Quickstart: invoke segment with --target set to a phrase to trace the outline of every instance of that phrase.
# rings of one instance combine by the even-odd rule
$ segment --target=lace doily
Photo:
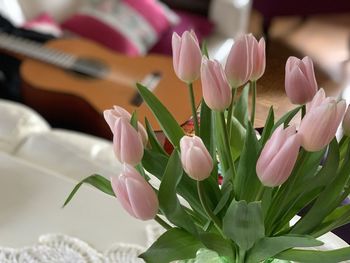
[[[144,247],[136,245],[119,243],[114,244],[110,248],[103,252],[98,251],[80,239],[61,234],[47,234],[39,237],[38,243],[32,246],[18,249],[12,248],[0,247],[0,262],[3,263],[143,263],[145,262],[141,259],[137,256],[146,250],[146,246]],[[161,234],[161,228],[156,226],[147,226],[146,230],[148,239],[146,244],[149,245]]]

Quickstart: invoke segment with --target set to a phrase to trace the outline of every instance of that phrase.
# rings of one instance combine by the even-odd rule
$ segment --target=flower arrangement
[[[174,70],[177,76],[187,84],[190,96],[195,130],[193,134],[186,134],[159,100],[144,86],[137,84],[138,91],[157,119],[165,135],[175,149],[171,153],[165,152],[147,120],[145,129],[138,121],[136,112],[132,114],[117,106],[104,112],[104,116],[112,131],[115,157],[125,165],[121,174],[108,180],[99,175],[92,175],[78,184],[66,200],[65,205],[69,202],[82,184],[87,183],[110,195],[115,196],[130,215],[142,220],[154,219],[166,230],[147,251],[140,255],[146,262],[157,263],[185,260],[189,262],[215,262],[248,263],[271,262],[275,259],[302,262],[339,262],[350,258],[350,247],[331,251],[319,251],[309,248],[322,245],[318,237],[340,226],[350,222],[350,205],[341,205],[350,192],[350,129],[350,110],[346,110],[346,101],[325,96],[324,89],[318,89],[311,59],[290,57],[286,64],[285,86],[287,97],[298,106],[276,121],[274,117],[274,112],[271,106],[262,134],[258,135],[254,128],[256,89],[256,82],[265,72],[265,39],[257,40],[250,34],[239,37],[231,48],[225,67],[215,60],[211,60],[203,47],[203,57],[195,33],[186,31],[181,37],[174,33],[172,41]],[[200,123],[198,122],[192,84],[200,76],[202,85],[203,99],[200,105]],[[335,138],[336,131],[343,119],[344,137],[338,142]],[[301,123],[297,130],[290,122],[300,111]],[[160,179],[160,185],[157,189],[149,183],[150,175]],[[248,106],[248,91],[252,92],[252,108]],[[240,87],[244,87],[239,98],[236,92]],[[289,222],[299,214],[296,224]]]

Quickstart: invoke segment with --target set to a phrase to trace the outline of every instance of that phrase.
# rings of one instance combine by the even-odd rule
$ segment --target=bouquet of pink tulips
[[[190,262],[216,262],[245,263],[271,262],[275,259],[302,262],[339,262],[350,258],[350,247],[331,251],[319,251],[312,248],[323,244],[317,237],[350,222],[350,205],[342,205],[350,192],[350,128],[350,111],[346,109],[346,101],[326,96],[323,89],[318,89],[311,59],[306,57],[301,60],[291,56],[286,63],[285,87],[287,96],[297,107],[276,121],[271,107],[262,133],[258,135],[254,128],[255,104],[257,88],[255,84],[265,71],[265,39],[258,41],[251,35],[240,36],[231,48],[225,67],[215,60],[210,59],[204,47],[203,56],[194,32],[185,32],[181,37],[174,33],[172,42],[174,70],[177,76],[187,84],[192,107],[195,132],[187,135],[159,100],[144,86],[137,84],[138,91],[157,119],[165,135],[174,148],[171,154],[164,151],[147,120],[145,129],[138,121],[136,112],[132,114],[117,106],[104,112],[104,116],[112,131],[115,156],[124,166],[124,170],[110,181],[99,175],[92,175],[77,185],[68,198],[65,206],[83,183],[87,183],[116,198],[130,215],[142,220],[154,219],[166,230],[152,246],[140,256],[145,262],[158,263],[186,260]],[[192,84],[200,76],[202,85],[203,97],[198,110],[194,99]],[[289,123],[299,111],[302,119],[298,129]],[[345,135],[338,143],[335,134],[342,121]],[[160,180],[160,186],[156,188],[148,182],[153,175]],[[250,91],[252,95],[251,108],[247,105]],[[239,87],[243,89],[239,97],[235,94]],[[197,110],[200,114],[200,125],[197,118]],[[302,209],[304,215],[296,217]],[[289,222],[297,217],[295,224]],[[219,185],[219,177],[223,179]]]

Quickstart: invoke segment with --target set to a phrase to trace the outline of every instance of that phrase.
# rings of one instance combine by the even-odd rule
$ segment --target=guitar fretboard
[[[76,56],[60,51],[52,49],[45,47],[41,44],[34,41],[29,40],[4,33],[0,33],[0,48],[5,50],[32,58],[63,68],[68,69],[72,69],[74,65],[78,59]]]

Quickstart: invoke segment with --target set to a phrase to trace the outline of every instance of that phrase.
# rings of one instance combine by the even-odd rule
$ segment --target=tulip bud
[[[252,72],[250,78],[250,80],[255,81],[257,80],[264,74],[266,65],[266,57],[265,52],[266,54],[265,47],[265,42],[264,38],[261,38],[258,43],[258,41],[251,34],[252,42]]]
[[[118,106],[113,106],[113,109],[109,109],[104,111],[103,113],[104,117],[112,132],[113,133],[114,128],[116,120],[119,118],[124,118],[130,122],[131,118],[131,114],[123,108]],[[146,131],[142,124],[138,121],[138,132],[141,137],[144,146],[146,146],[148,141],[148,136]]]
[[[141,138],[135,128],[124,118],[118,118],[115,123],[113,131],[114,136],[113,137],[113,145],[115,154],[117,158],[120,162],[125,163],[132,165],[136,165],[136,164],[140,163],[141,159],[142,159],[144,150],[143,145]]]
[[[348,107],[344,117],[343,119],[342,128],[343,126],[343,131],[345,135],[350,136],[350,107]]]
[[[337,102],[335,98],[327,97],[326,99],[323,89],[320,89],[316,94],[314,98],[307,106],[307,112],[300,125],[299,132],[302,138],[302,146],[308,151],[319,151],[329,144],[334,137],[338,127],[343,118],[346,108],[346,104],[344,100]]]
[[[304,104],[312,100],[316,93],[318,89],[315,76],[313,64],[312,60],[308,57],[305,57],[301,60],[295,57],[289,57],[286,63],[285,70],[285,87],[286,93],[288,97],[293,104]]]
[[[125,165],[122,173],[117,177],[111,177],[111,185],[116,196],[119,201],[125,210],[132,216],[138,219],[145,220],[153,219],[156,215],[159,207],[159,203],[156,194],[152,188],[140,174],[131,166]]]
[[[209,177],[211,172],[213,168],[213,162],[211,157],[200,137],[195,136],[191,137],[189,136],[185,136],[180,140],[181,158],[182,165],[185,171],[189,176],[195,180],[201,181]]]
[[[228,108],[231,102],[232,96],[231,90],[223,69],[221,65],[218,61],[211,61],[204,57],[203,56],[201,71],[201,78],[203,94],[204,99],[209,108],[219,111],[223,111]]]
[[[196,35],[195,35],[194,31],[185,31],[181,38],[175,31],[172,36],[173,63],[174,70],[179,79],[187,83],[191,83],[197,79],[198,79],[200,73],[201,59],[202,57],[201,52]]]
[[[248,81],[251,75],[253,69],[252,62],[253,64],[252,57],[252,43],[254,36],[246,34],[237,38],[230,51],[227,60],[225,67],[225,71],[227,78],[230,83],[232,87],[238,87],[242,85]]]
[[[257,175],[263,185],[270,187],[278,186],[282,184],[287,180],[291,173],[296,162],[301,142],[301,137],[296,132],[295,126],[291,126],[283,130],[282,125],[275,130],[271,137],[267,142],[264,147],[257,162],[256,169]]]

